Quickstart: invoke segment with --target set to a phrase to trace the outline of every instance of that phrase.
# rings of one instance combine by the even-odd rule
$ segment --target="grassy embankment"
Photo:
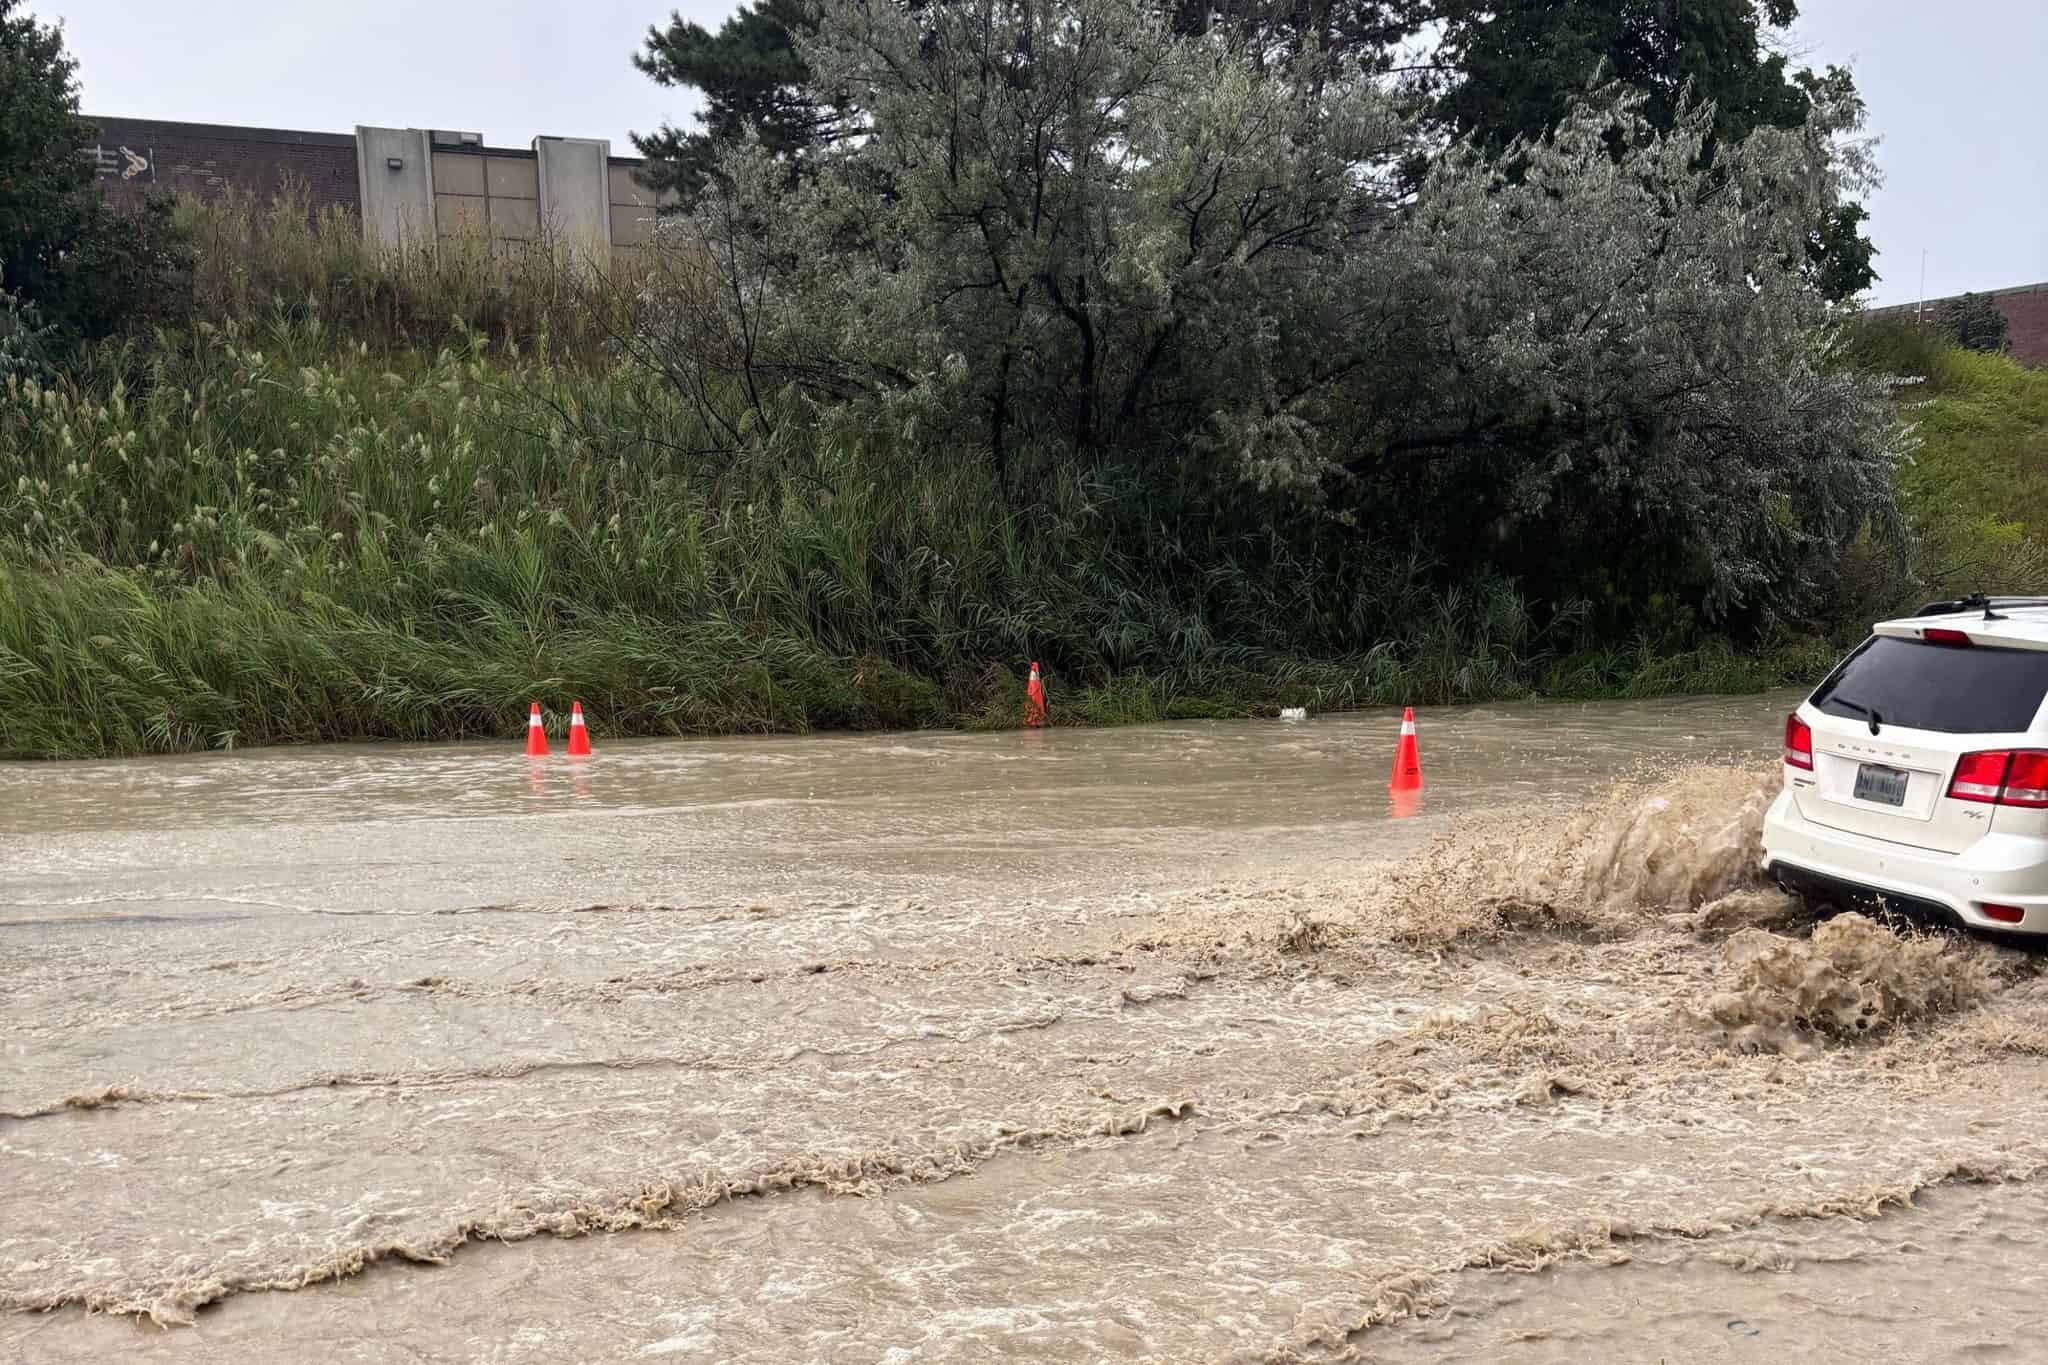
[[[1046,477],[1028,501],[1003,498],[974,460],[910,469],[872,458],[855,435],[748,461],[705,458],[684,405],[655,377],[617,363],[607,336],[631,301],[543,265],[507,266],[458,249],[433,264],[370,259],[345,221],[311,232],[296,218],[233,205],[189,213],[202,251],[195,327],[108,350],[65,379],[0,393],[0,475],[14,494],[0,513],[0,754],[65,757],[353,738],[439,738],[516,733],[530,696],[560,708],[580,696],[603,731],[647,734],[1015,723],[1027,659],[1049,664],[1057,718],[1095,723],[1268,712],[1271,707],[1751,690],[1823,667],[1826,645],[1742,651],[1673,627],[1629,641],[1588,642],[1567,614],[1542,626],[1510,587],[1488,582],[1441,594],[1418,567],[1312,555],[1135,504],[1110,478]],[[2048,379],[1996,361],[1930,352],[1932,406],[1916,410],[1930,444],[1905,488],[1950,563],[1988,537],[2008,571],[2024,565],[2048,480],[2040,445]],[[1935,492],[1967,473],[1976,480],[1962,521]],[[1997,426],[1996,467],[1981,463],[1971,424]]]
[[[1918,539],[1918,569],[1925,591],[1880,606],[1974,591],[2048,593],[2048,370],[2025,369],[2007,356],[1973,353],[1946,343],[1938,334],[1897,323],[1877,323],[1863,329],[1857,349],[1862,363],[1909,380],[1897,390],[1901,415],[1914,426],[1919,449],[1897,477],[1903,507]]]

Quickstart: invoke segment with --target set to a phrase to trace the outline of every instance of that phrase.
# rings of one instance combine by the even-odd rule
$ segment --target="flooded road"
[[[2028,956],[1981,946],[1932,947],[1960,1006],[1858,1043],[1835,1042],[1753,964],[1768,924],[1780,955],[1838,951],[1753,884],[1753,838],[1788,698],[1442,710],[1420,716],[1426,797],[1418,811],[1389,809],[1390,715],[1110,731],[607,744],[587,763],[480,747],[338,749],[0,769],[0,1295],[0,1359],[450,1360],[1527,1359],[1937,1358],[2028,1354],[2044,1208],[2032,1176],[2048,1151],[2048,1001]],[[1929,1291],[1909,1315],[1886,1285],[1951,1257],[1974,1278],[2015,1263],[1994,1299]],[[1880,972],[1910,949],[1876,928],[1858,950]]]

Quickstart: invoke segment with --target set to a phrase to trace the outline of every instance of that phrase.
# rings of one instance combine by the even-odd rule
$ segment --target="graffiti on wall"
[[[101,178],[118,178],[124,181],[131,181],[139,177],[155,180],[155,163],[154,148],[137,151],[124,145],[112,148],[97,143],[82,153],[95,165],[96,174]]]

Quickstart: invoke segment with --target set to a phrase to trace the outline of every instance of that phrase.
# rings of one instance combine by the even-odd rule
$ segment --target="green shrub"
[[[117,213],[102,202],[93,166],[78,153],[94,139],[94,127],[79,116],[76,63],[64,49],[62,27],[41,25],[14,0],[0,0],[0,297],[10,316],[0,318],[0,371],[23,368],[27,328],[15,304],[34,306],[40,363],[67,356],[82,344],[142,326],[180,322],[189,306],[190,250],[172,220],[169,201],[154,199],[131,213]]]

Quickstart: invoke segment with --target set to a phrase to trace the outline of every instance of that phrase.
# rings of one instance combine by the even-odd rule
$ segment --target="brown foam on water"
[[[687,1070],[730,1069],[731,1065],[714,1058],[665,1054],[630,1054],[595,1058],[543,1059],[498,1062],[469,1068],[429,1068],[406,1072],[317,1072],[274,1087],[209,1090],[165,1090],[124,1083],[72,1094],[33,1107],[0,1110],[0,1120],[25,1121],[120,1105],[192,1104],[274,1098],[307,1091],[380,1090],[403,1088],[451,1087],[478,1080],[513,1079],[549,1072],[586,1070],[629,1071],[652,1068]]]
[[[1461,1365],[1470,1361],[1512,1359],[1525,1365],[1567,1365],[1576,1361],[1689,1361],[1766,1362],[1852,1358],[1876,1360],[2031,1359],[2038,1355],[2042,1229],[2048,1226],[2048,1188],[1958,1183],[1934,1189],[1911,1209],[1888,1209],[1876,1220],[1783,1222],[1698,1243],[1636,1244],[1610,1261],[1599,1258],[1535,1275],[1485,1274],[1461,1280],[1449,1310],[1372,1335],[1370,1358],[1391,1365]]]
[[[1971,1010],[2032,969],[2026,956],[1976,941],[1895,928],[1852,913],[1815,925],[1804,904],[1765,883],[1762,873],[1761,820],[1783,777],[1774,767],[1695,766],[1662,778],[1625,780],[1577,809],[1557,815],[1472,821],[1406,863],[1351,881],[1206,893],[1151,920],[1125,947],[1196,950],[1205,957],[1245,956],[1279,967],[1292,958],[1322,965],[1372,947],[1438,950],[1462,943],[1521,961],[1517,933],[1547,930],[1614,946],[1609,967],[1678,987],[1667,1017],[1698,1040],[1744,1051],[1777,1051],[1874,1038]],[[1588,1036],[1534,1007],[1433,1014],[1412,1036],[1447,1043],[1482,1065],[1529,1068],[1513,1099],[1528,1105],[1601,1091],[1603,1070],[1636,1071],[1644,1059],[1608,1045],[1597,1057],[1583,1048]],[[2048,1000],[2041,1009],[1986,1025],[1955,1045],[1986,1052],[2048,1053]],[[1697,946],[1698,938],[1726,938],[1718,963]],[[1616,942],[1643,935],[1641,951]]]
[[[2048,1057],[2048,1008],[2038,1001],[2018,1003],[2003,1001],[1960,1022],[1944,1036],[1944,1042],[1951,1055],[1967,1061],[1989,1056]]]
[[[1504,1064],[1583,1062],[1566,1032],[1550,1014],[1530,1007],[1511,1005],[1486,1009],[1471,1017],[1463,1017],[1452,1011],[1440,1011],[1427,1017],[1408,1035],[1413,1038],[1449,1042],[1471,1057]]]
[[[1507,920],[1532,917],[1561,923],[1624,929],[1640,915],[1688,912],[1760,883],[1761,818],[1782,779],[1777,769],[1691,767],[1655,783],[1625,782],[1558,824],[1532,830],[1514,841],[1494,875],[1502,883],[1492,898]]]
[[[1797,916],[1794,901],[1764,887],[1760,873],[1762,816],[1782,779],[1777,768],[1694,766],[1659,779],[1624,780],[1593,801],[1563,814],[1473,819],[1406,862],[1372,871],[1366,879],[1220,889],[1187,897],[1124,938],[1123,947],[1193,949],[1205,955],[1314,953],[1364,940],[1426,948],[1499,938],[1518,930],[1548,929],[1615,937],[1684,915],[1688,926],[1716,932],[1752,923],[1783,923]]]
[[[1338,1324],[1310,1331],[1265,1353],[1261,1359],[1274,1365],[1296,1365],[1313,1360],[1354,1359],[1358,1339],[1373,1329],[1440,1308],[1450,1301],[1450,1281],[1462,1272],[1504,1270],[1529,1274],[1572,1261],[1614,1265],[1627,1262],[1629,1245],[1649,1241],[1702,1241],[1790,1220],[1875,1219],[1890,1211],[1913,1208],[1916,1195],[1947,1185],[1990,1185],[2033,1180],[2041,1173],[2038,1161],[2020,1159],[1993,1163],[1958,1161],[1900,1181],[1797,1201],[1779,1201],[1706,1212],[1697,1217],[1673,1222],[1637,1223],[1622,1219],[1594,1218],[1565,1223],[1538,1222],[1431,1267],[1406,1269],[1381,1280],[1370,1290],[1362,1308]]]
[[[0,1120],[22,1120],[49,1116],[72,1111],[87,1111],[119,1104],[152,1102],[167,1098],[159,1093],[135,1086],[115,1084],[93,1090],[74,1093],[35,1108],[20,1110],[0,1110]]]
[[[1706,935],[1729,934],[1746,929],[1784,929],[1807,922],[1811,918],[1805,906],[1795,898],[1773,887],[1756,887],[1731,892],[1704,905],[1692,918],[1693,928]]]
[[[144,1316],[159,1324],[190,1324],[199,1309],[237,1294],[297,1290],[358,1275],[379,1262],[445,1265],[469,1242],[518,1242],[536,1237],[577,1238],[604,1232],[672,1229],[716,1204],[814,1189],[833,1196],[870,1196],[891,1188],[938,1183],[969,1173],[1001,1154],[1095,1140],[1113,1140],[1144,1134],[1156,1120],[1177,1121],[1194,1111],[1191,1098],[1132,1104],[1099,1116],[1063,1118],[1041,1125],[1006,1128],[981,1140],[934,1147],[875,1150],[848,1155],[798,1154],[756,1170],[729,1175],[714,1171],[652,1181],[634,1190],[577,1196],[539,1195],[507,1202],[491,1212],[460,1217],[427,1236],[350,1245],[312,1261],[274,1266],[262,1272],[223,1276],[206,1274],[115,1287],[56,1286],[32,1296],[8,1296],[0,1305],[10,1311],[44,1312],[75,1305],[91,1311]]]
[[[1707,1000],[1705,1013],[1738,1046],[1774,1050],[1807,1039],[1851,1040],[1876,1037],[1898,1027],[1967,1009],[1995,993],[1994,948],[1943,937],[1899,932],[1853,912],[1820,924],[1806,941],[1751,928],[1736,933],[1723,947],[1728,987]]]

